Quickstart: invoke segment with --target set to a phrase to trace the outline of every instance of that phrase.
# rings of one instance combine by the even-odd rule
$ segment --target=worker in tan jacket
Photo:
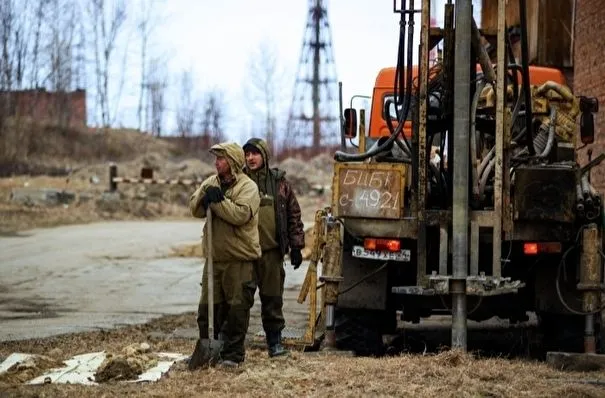
[[[258,230],[258,213],[260,202],[260,195],[256,184],[242,172],[245,161],[243,149],[235,143],[224,143],[212,146],[210,152],[216,156],[215,166],[218,173],[205,180],[190,198],[190,211],[194,217],[205,218],[208,206],[212,211],[212,247],[214,270],[214,288],[215,338],[221,336],[223,343],[219,365],[233,367],[244,361],[245,355],[244,343],[249,323],[250,309],[253,304],[256,285],[253,270],[253,264],[261,255]],[[208,315],[207,286],[203,282],[197,320],[201,339],[208,339]],[[207,280],[206,267],[204,267],[203,280]],[[203,254],[207,252],[203,238]],[[202,232],[206,235],[207,224]]]

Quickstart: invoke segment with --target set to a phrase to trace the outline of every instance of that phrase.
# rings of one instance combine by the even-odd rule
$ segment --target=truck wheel
[[[557,314],[542,312],[538,312],[539,328],[542,337],[542,347],[545,354],[548,351],[584,352],[584,317],[575,315]]]
[[[385,324],[385,319],[386,311],[381,311],[342,309],[337,308],[335,312],[335,325],[336,347],[341,350],[353,351],[356,355],[363,356],[383,356],[386,352],[386,348],[382,340],[382,335],[383,329],[381,325]]]

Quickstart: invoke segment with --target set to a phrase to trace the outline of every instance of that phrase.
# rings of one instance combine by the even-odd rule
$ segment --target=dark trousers
[[[249,324],[250,310],[253,304],[256,287],[253,272],[253,262],[220,262],[213,264],[214,272],[214,324],[215,338],[223,340],[223,346],[220,358],[240,363],[245,359],[245,339]],[[207,285],[203,282],[201,298],[199,304],[197,321],[200,335],[200,339],[208,339],[208,296]],[[207,270],[204,266],[203,280],[207,281]]]
[[[268,336],[270,332],[280,332],[285,326],[285,322],[282,308],[283,306],[283,298],[285,274],[282,252],[278,248],[263,252],[261,259],[255,262],[255,266],[256,282],[259,288],[259,293],[261,301],[261,317],[264,331]]]

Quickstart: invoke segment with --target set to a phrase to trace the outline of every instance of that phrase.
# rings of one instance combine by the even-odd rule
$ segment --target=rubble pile
[[[286,177],[291,184],[298,195],[304,195],[312,193],[322,193],[329,188],[332,177],[334,160],[327,154],[321,154],[307,161],[296,158],[289,158],[279,163],[278,167],[286,172]]]
[[[138,376],[158,363],[158,357],[151,353],[151,348],[149,344],[145,343],[133,344],[124,348],[120,354],[107,354],[107,357],[95,373],[95,381],[100,383],[109,381],[130,380],[135,380]]]
[[[43,373],[47,370],[55,367],[60,366],[61,362],[48,356],[40,355],[33,355],[27,357],[25,360],[18,362],[13,365],[5,372],[0,373],[0,385],[5,384],[20,384],[37,376]]]

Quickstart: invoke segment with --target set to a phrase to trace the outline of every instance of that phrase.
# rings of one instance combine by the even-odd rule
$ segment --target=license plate
[[[353,257],[378,260],[389,261],[393,261],[410,262],[410,256],[411,258],[410,250],[406,249],[403,249],[397,252],[381,251],[377,251],[367,250],[360,246],[354,246],[352,253]]]

